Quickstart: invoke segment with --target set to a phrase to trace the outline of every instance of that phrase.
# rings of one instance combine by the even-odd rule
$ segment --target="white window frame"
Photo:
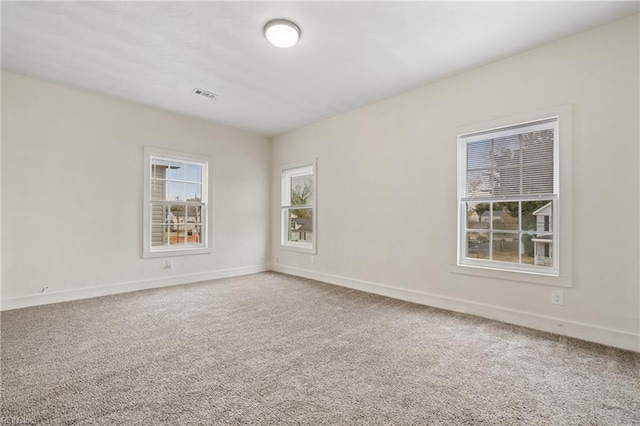
[[[281,248],[287,250],[303,253],[312,254],[316,254],[317,228],[317,159],[309,160],[281,165]],[[288,240],[289,216],[289,211],[302,208],[312,208],[312,235],[311,242],[296,242]],[[312,203],[304,206],[297,205],[293,207],[290,203],[290,199],[291,189],[290,185],[292,177],[308,175],[311,174],[313,182],[312,188],[313,194]]]
[[[560,166],[559,158],[560,148],[560,116],[551,116],[529,121],[512,124],[505,126],[458,135],[458,228],[457,265],[463,267],[467,266],[476,268],[523,273],[555,277],[559,276],[560,254]],[[467,146],[472,143],[490,138],[497,138],[547,129],[554,129],[553,162],[553,171],[554,175],[553,194],[522,196],[466,198],[467,190]],[[552,200],[552,266],[532,265],[484,259],[471,258],[466,256],[467,242],[467,211],[466,202],[478,202],[483,203],[536,201],[541,200]],[[518,231],[496,231],[502,233],[512,233],[520,238],[523,234],[522,229],[522,218],[518,217]],[[492,244],[493,222],[493,209],[489,209],[490,218],[489,225],[490,244]],[[494,251],[490,247],[490,256]]]
[[[143,230],[143,258],[152,258],[202,254],[211,253],[209,245],[211,231],[209,228],[211,211],[209,201],[210,197],[209,190],[209,158],[206,156],[146,146],[144,150]],[[202,165],[202,200],[197,204],[202,206],[201,217],[201,242],[196,244],[192,243],[181,246],[177,244],[164,246],[152,246],[151,241],[152,236],[151,205],[156,204],[187,205],[187,202],[176,202],[151,200],[151,167],[153,158],[172,161]]]

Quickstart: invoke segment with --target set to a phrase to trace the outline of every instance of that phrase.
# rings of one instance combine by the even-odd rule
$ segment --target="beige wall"
[[[356,288],[640,351],[639,198],[640,192],[638,24],[637,15],[319,123],[268,140],[252,134],[12,74],[2,72],[2,309],[185,282],[266,269],[262,258],[270,254],[271,268]],[[571,107],[571,135],[569,173],[571,215],[564,209],[562,238],[570,239],[572,263],[561,266],[571,288],[455,273],[456,193],[456,133],[478,123],[504,122],[542,110]],[[165,259],[142,259],[142,169],[144,144],[202,154],[212,157],[213,252],[209,255],[173,257],[174,269],[163,269]],[[314,257],[279,249],[279,165],[313,158],[318,158],[318,254]],[[550,290],[565,291],[565,306],[550,305]]]
[[[536,49],[384,101],[281,135],[273,140],[271,172],[271,202],[272,260],[274,269],[375,292],[619,346],[639,350],[639,177],[639,112],[638,15]],[[573,205],[560,216],[565,239],[571,235],[572,250],[564,259],[574,258],[572,264],[561,265],[571,288],[454,273],[456,226],[456,130],[480,123],[505,121],[535,112],[570,105],[573,128],[563,130],[572,136],[566,180],[573,186],[572,198],[565,197],[565,205]],[[281,250],[279,246],[279,164],[318,158],[317,257]],[[550,305],[550,290],[564,290],[565,306]]]
[[[269,141],[263,137],[103,96],[95,95],[10,73],[2,72],[2,294],[3,308],[192,281],[265,269],[269,235]],[[143,149],[145,145],[210,156],[212,195],[213,242],[211,254],[173,257],[173,269],[164,269],[165,258],[142,259],[142,221]]]

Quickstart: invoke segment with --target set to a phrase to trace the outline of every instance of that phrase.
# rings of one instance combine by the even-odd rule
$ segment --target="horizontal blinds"
[[[488,134],[486,139],[482,138],[468,142],[466,146],[467,157],[466,172],[466,199],[497,197],[504,198],[537,195],[550,195],[554,193],[554,128],[549,128],[530,131],[525,127],[518,132],[493,138]]]

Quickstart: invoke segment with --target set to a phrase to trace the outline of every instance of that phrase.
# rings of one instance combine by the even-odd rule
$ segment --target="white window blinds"
[[[554,136],[557,120],[553,119],[533,125],[523,125],[490,134],[479,134],[466,136],[466,199],[529,197],[554,194]]]

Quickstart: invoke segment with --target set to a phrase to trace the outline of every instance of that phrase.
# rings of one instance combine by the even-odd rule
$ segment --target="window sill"
[[[197,248],[193,249],[170,250],[147,252],[143,252],[143,258],[155,258],[168,257],[181,256],[192,255],[209,254],[213,251],[208,248]]]
[[[316,248],[314,247],[309,248],[289,245],[285,245],[281,244],[280,249],[287,251],[296,252],[306,254],[310,254],[315,255],[316,253]]]
[[[560,287],[573,287],[573,278],[570,276],[557,276],[526,272],[519,272],[467,265],[449,265],[449,272],[451,273],[467,275],[511,281],[522,282]]]

